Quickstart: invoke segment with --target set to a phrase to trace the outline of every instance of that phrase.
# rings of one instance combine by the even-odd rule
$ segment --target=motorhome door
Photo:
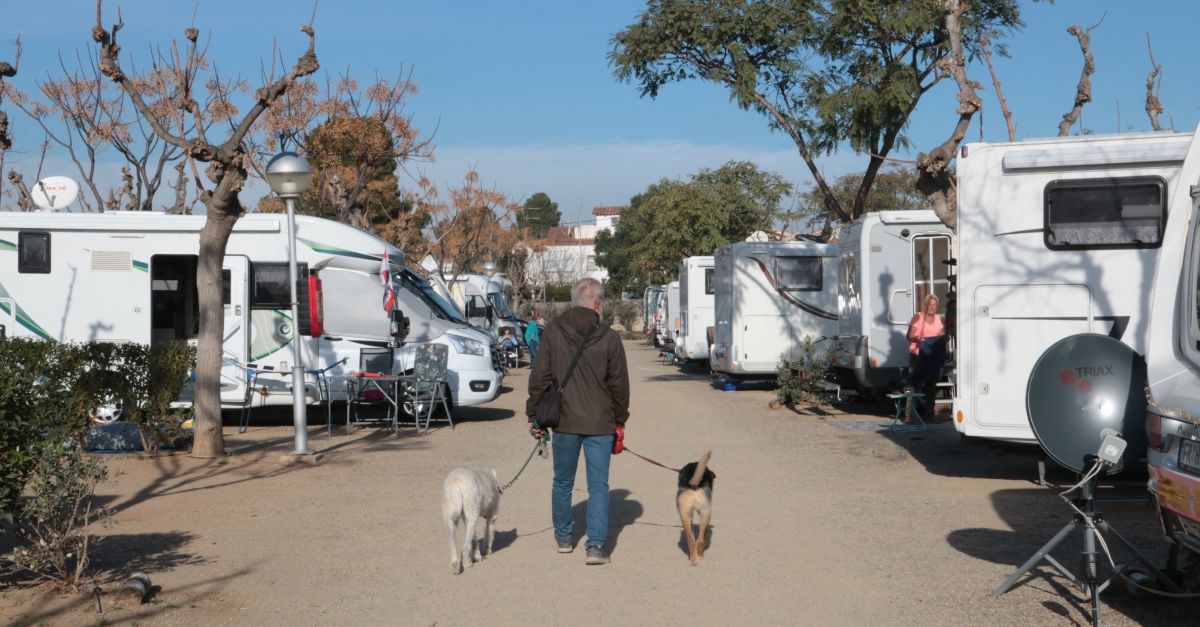
[[[243,366],[249,361],[250,317],[249,294],[249,261],[247,257],[226,255],[223,264],[223,287],[224,317],[223,364],[221,384],[221,403],[244,404],[246,397],[246,383]]]

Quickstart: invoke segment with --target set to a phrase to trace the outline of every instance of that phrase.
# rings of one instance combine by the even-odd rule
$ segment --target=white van
[[[801,357],[805,338],[815,340],[836,335],[838,328],[837,301],[837,246],[807,241],[786,242],[740,242],[719,248],[714,255],[716,291],[715,298],[715,335],[710,358],[711,369],[733,379],[774,378],[781,357]]]
[[[0,213],[0,259],[9,256],[0,266],[0,323],[14,336],[38,337],[53,341],[129,341],[149,344],[197,339],[199,319],[196,278],[200,232],[205,223],[205,216],[179,216],[153,212],[109,212],[100,214],[54,213]],[[397,305],[412,322],[405,346],[393,352],[393,371],[411,370],[416,343],[439,343],[449,346],[449,391],[454,406],[478,405],[494,399],[499,390],[500,376],[492,367],[490,347],[465,325],[430,304],[402,282],[403,252],[380,238],[350,226],[310,216],[296,216],[297,261],[304,289],[300,289],[301,310],[312,317],[299,320],[305,368],[320,369],[333,365],[330,376],[359,370],[365,349],[386,347],[390,339],[380,274],[384,251],[389,258]],[[222,407],[237,408],[249,402],[244,366],[251,363],[289,372],[291,328],[287,224],[284,215],[251,213],[239,219],[230,235],[223,264],[225,285],[224,356],[221,389]],[[266,377],[258,379],[267,396],[254,398],[255,404],[291,404],[290,377]],[[334,400],[346,399],[345,383],[334,377],[328,394]],[[316,385],[307,386],[310,404],[323,400]],[[321,322],[323,333],[303,335]]]

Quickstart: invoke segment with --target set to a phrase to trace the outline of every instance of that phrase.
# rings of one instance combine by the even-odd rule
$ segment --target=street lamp
[[[295,201],[309,187],[312,177],[311,167],[305,159],[292,152],[281,152],[266,165],[266,179],[272,190],[285,201],[288,221],[288,264],[290,283],[290,299],[291,315],[290,336],[293,352],[292,383],[295,455],[306,455],[310,453],[307,444],[306,394],[301,343],[299,337],[299,320],[297,291],[298,275],[296,259],[295,220]]]

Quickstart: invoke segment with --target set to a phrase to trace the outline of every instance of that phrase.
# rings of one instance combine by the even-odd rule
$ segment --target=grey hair
[[[572,305],[578,307],[583,307],[590,308],[594,306],[597,300],[601,297],[603,290],[602,284],[596,279],[590,277],[579,280],[574,286],[572,290]]]
[[[934,294],[931,293],[926,295],[922,300],[921,309],[923,310],[928,304],[931,299],[936,302],[940,302],[939,298]]]

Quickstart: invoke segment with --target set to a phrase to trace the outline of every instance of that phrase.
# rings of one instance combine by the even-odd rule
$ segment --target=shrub
[[[81,439],[87,418],[80,420],[77,410],[83,403],[70,393],[78,379],[79,356],[77,347],[45,341],[13,338],[0,342],[0,428],[0,521],[13,524],[19,498],[43,447],[60,448],[64,441]]]
[[[156,453],[159,447],[171,443],[177,436],[182,418],[178,411],[172,411],[170,405],[177,397],[186,380],[188,371],[195,365],[196,348],[180,344],[169,343],[158,345],[126,344],[118,346],[117,357],[120,367],[120,376],[115,382],[116,395],[121,399],[124,419],[137,424],[143,447],[148,453]]]
[[[103,464],[73,447],[44,446],[39,448],[34,459],[27,487],[28,496],[22,502],[21,515],[16,525],[16,535],[23,543],[14,549],[10,557],[11,567],[15,572],[30,572],[41,578],[54,581],[63,589],[76,590],[86,571],[91,538],[87,528],[90,523],[107,519],[107,511],[94,505],[95,488],[108,474]]]
[[[778,402],[787,405],[793,405],[799,403],[814,403],[823,401],[820,389],[814,390],[811,385],[811,381],[822,381],[827,379],[832,371],[827,354],[817,355],[814,339],[807,335],[802,342],[800,355],[796,357],[782,355],[777,370],[777,379],[776,398]]]

